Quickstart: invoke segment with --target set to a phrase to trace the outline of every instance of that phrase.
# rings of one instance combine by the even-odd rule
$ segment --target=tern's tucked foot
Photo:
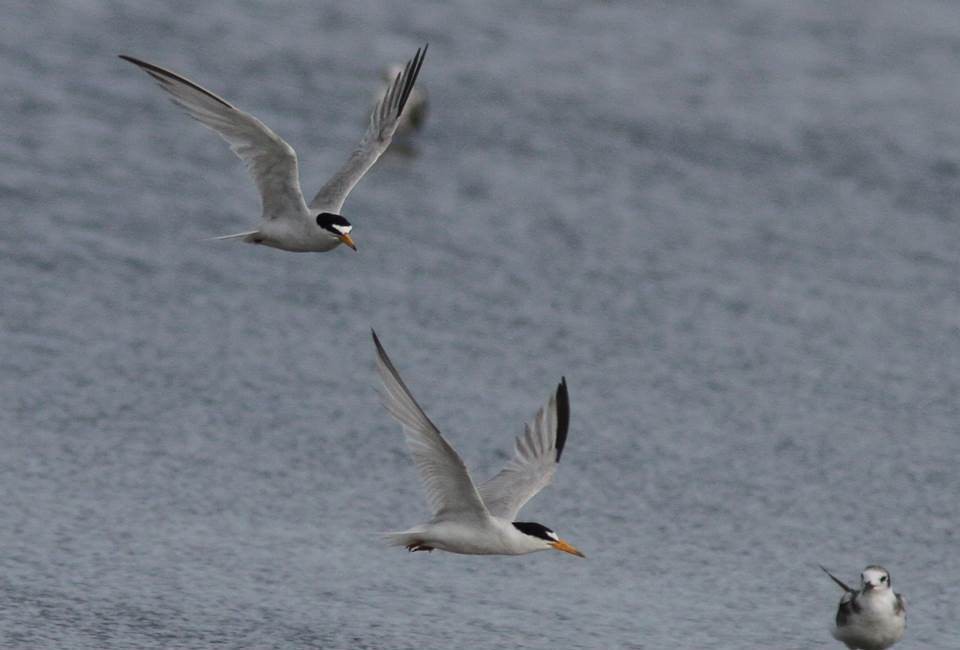
[[[424,551],[431,552],[434,548],[419,542],[415,542],[407,545],[406,547],[409,552]]]

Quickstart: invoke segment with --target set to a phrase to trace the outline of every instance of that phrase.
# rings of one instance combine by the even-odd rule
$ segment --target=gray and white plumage
[[[478,488],[461,458],[421,408],[403,381],[374,331],[373,338],[377,352],[377,367],[383,387],[383,400],[387,410],[402,424],[407,445],[424,484],[432,519],[406,531],[385,534],[392,544],[407,546],[410,551],[436,549],[465,554],[495,554],[518,555],[552,548],[583,557],[582,553],[557,536],[552,530],[534,522],[515,522],[514,518],[525,503],[551,482],[565,444],[569,422],[569,403],[565,378],[517,440],[514,455],[502,471]]]
[[[861,572],[861,585],[859,590],[851,588],[822,566],[821,568],[844,592],[838,605],[833,636],[851,649],[868,650],[885,650],[901,639],[905,629],[906,607],[905,598],[892,590],[892,579],[886,569],[878,565],[870,565]]]
[[[297,155],[291,146],[255,117],[238,109],[220,97],[180,75],[156,65],[125,55],[119,57],[143,69],[170,95],[173,102],[185,110],[190,116],[220,135],[247,167],[257,187],[262,203],[261,223],[257,229],[215,238],[220,239],[241,238],[245,241],[294,252],[320,252],[330,250],[342,243],[355,248],[351,235],[352,225],[340,215],[343,204],[352,189],[388,147],[417,78],[427,49],[424,45],[395,78],[379,104],[373,110],[364,136],[347,161],[320,190],[308,206],[301,191]]]

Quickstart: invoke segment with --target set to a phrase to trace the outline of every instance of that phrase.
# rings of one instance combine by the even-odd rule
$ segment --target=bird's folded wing
[[[255,117],[236,108],[218,96],[182,76],[160,67],[126,55],[119,56],[125,60],[138,66],[153,78],[163,90],[170,94],[173,102],[183,108],[190,116],[219,134],[247,167],[256,184],[261,197],[264,219],[276,218],[282,215],[301,214],[306,216],[307,211],[300,187],[297,157],[293,148]]]
[[[489,512],[494,516],[513,521],[523,505],[551,482],[565,444],[569,422],[569,401],[566,383],[564,378],[545,406],[539,410],[532,424],[525,425],[525,431],[516,439],[514,456],[496,476],[479,486],[479,493]]]
[[[842,627],[848,624],[853,616],[860,612],[860,607],[857,601],[857,592],[852,591],[844,593],[839,602],[835,622],[838,627]]]
[[[360,143],[343,166],[320,190],[309,205],[311,209],[340,214],[345,200],[353,188],[388,147],[396,130],[397,124],[406,104],[423,62],[427,49],[426,44],[423,49],[418,49],[416,54],[406,65],[403,71],[398,74],[380,102],[373,110],[367,131]]]
[[[489,516],[463,461],[423,411],[405,385],[374,332],[373,337],[377,350],[377,366],[384,390],[384,403],[389,412],[402,424],[408,446],[426,489],[428,503],[436,519],[481,519]]]

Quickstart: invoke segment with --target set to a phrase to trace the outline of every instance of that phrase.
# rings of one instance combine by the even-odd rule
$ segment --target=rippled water
[[[839,593],[816,562],[851,580],[870,562],[884,563],[911,604],[903,649],[957,647],[958,604],[960,289],[958,186],[960,182],[960,7],[949,3],[634,2],[476,3],[153,3],[12,1],[0,23],[2,65],[0,187],[4,234],[0,241],[0,638],[8,648],[837,648],[828,631]],[[361,252],[297,255],[204,238],[255,224],[260,204],[242,166],[216,137],[177,112],[140,72],[114,56],[126,52],[181,71],[264,120],[297,148],[308,194],[333,172],[363,132],[366,108],[384,63],[405,59],[425,40],[431,48],[421,79],[432,99],[429,123],[410,156],[392,151],[358,187],[345,207]],[[570,383],[573,423],[558,481],[523,510],[585,550],[587,561],[549,552],[514,559],[415,553],[384,547],[374,533],[415,524],[427,515],[422,492],[398,430],[376,397],[370,327],[375,327],[417,396],[481,478],[498,470],[521,427],[563,374]]]

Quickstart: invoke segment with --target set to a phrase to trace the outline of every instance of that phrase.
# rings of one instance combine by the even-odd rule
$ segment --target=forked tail
[[[414,541],[414,536],[411,531],[405,531],[401,532],[384,532],[379,534],[389,546],[405,546]]]
[[[424,531],[415,529],[397,532],[385,532],[380,534],[389,546],[403,546],[408,548],[419,546],[423,544],[423,535]]]
[[[248,242],[254,242],[256,237],[260,234],[258,229],[251,231],[247,231],[228,235],[212,237],[204,239],[203,241],[213,241],[243,238]]]

